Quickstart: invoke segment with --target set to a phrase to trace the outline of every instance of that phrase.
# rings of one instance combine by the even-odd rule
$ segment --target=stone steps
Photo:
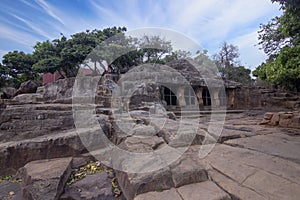
[[[25,140],[31,138],[39,137],[40,136],[75,128],[73,114],[73,109],[80,109],[89,108],[89,106],[93,106],[90,108],[96,110],[96,117],[103,114],[110,114],[112,111],[109,109],[105,109],[94,104],[94,105],[51,104],[38,104],[36,105],[16,105],[7,107],[4,112],[0,114],[0,141],[4,142]]]
[[[164,149],[166,146],[162,144],[157,148],[162,151],[155,150],[153,155],[149,157],[145,156],[144,158],[136,159],[130,157],[122,159],[117,158],[118,162],[117,167],[123,169],[123,171],[116,171],[116,176],[118,180],[120,188],[121,188],[126,199],[132,199],[137,195],[160,190],[168,190],[172,188],[178,188],[190,184],[203,182],[208,180],[208,175],[206,170],[198,157],[198,154],[192,151],[188,151],[184,152],[174,148],[168,148]],[[141,140],[135,140],[136,143],[131,142],[129,146],[127,142],[127,148],[121,145],[125,150],[132,149],[138,149],[143,146],[139,144],[146,144]],[[174,152],[178,150],[178,155],[176,156]],[[147,138],[148,143],[152,138]],[[147,150],[147,145],[142,148]],[[155,141],[152,145],[154,145]]]
[[[71,156],[81,154],[86,152],[86,150],[77,134],[75,130],[70,130],[63,132],[52,134],[46,136],[42,136],[26,140],[13,142],[9,142],[0,144],[0,175],[4,175],[13,174],[21,167],[22,167],[27,163],[31,161],[45,159],[63,157]]]
[[[197,200],[201,199],[210,200],[231,200],[231,197],[214,183],[211,181],[206,181],[199,183],[186,185],[178,188],[172,188],[168,190],[150,192],[139,195],[134,198],[134,200],[159,200],[163,199],[182,200]]]

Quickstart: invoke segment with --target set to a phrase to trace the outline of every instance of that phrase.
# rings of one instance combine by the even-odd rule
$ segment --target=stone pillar
[[[219,91],[217,88],[216,88],[214,88],[210,91],[211,93],[212,107],[220,107]]]
[[[230,89],[228,90],[228,94],[227,107],[230,108],[235,108],[235,90],[234,89]]]
[[[203,88],[202,87],[198,87],[197,89],[196,87],[196,93],[199,106],[201,106],[202,108],[203,104],[203,95],[202,97]]]
[[[184,89],[186,88],[182,87],[178,87],[176,93],[177,91],[177,96],[176,94],[177,98],[177,102],[179,103],[176,103],[180,106],[186,106],[186,103],[184,95]]]

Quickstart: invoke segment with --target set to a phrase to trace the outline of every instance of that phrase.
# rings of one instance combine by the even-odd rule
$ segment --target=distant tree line
[[[40,79],[40,74],[58,72],[62,78],[73,77],[77,75],[79,69],[82,65],[90,70],[96,75],[102,74],[108,68],[111,72],[120,73],[124,73],[132,67],[145,63],[159,63],[164,64],[172,60],[190,57],[192,53],[181,50],[173,50],[171,42],[156,36],[149,36],[145,35],[139,39],[137,38],[125,36],[126,27],[113,27],[100,30],[86,30],[85,32],[75,33],[68,38],[62,34],[60,38],[49,41],[37,42],[33,48],[33,53],[25,53],[21,51],[15,51],[9,52],[3,56],[2,63],[0,63],[0,87],[9,86],[19,87],[20,83],[30,79],[35,80]],[[237,47],[229,44],[225,42],[218,53],[213,56],[213,60],[217,65],[221,73],[222,77],[232,80],[244,83],[248,83],[251,79],[250,74],[252,70],[246,69],[237,62],[239,56]],[[198,62],[206,62],[210,59],[205,50],[203,51],[198,51],[195,60]],[[104,66],[104,60],[108,65]]]

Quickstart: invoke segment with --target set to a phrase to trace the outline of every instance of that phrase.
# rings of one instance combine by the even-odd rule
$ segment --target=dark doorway
[[[177,105],[177,98],[176,96],[169,88],[165,87],[164,90],[164,100],[166,101],[167,105]]]
[[[211,104],[211,97],[208,89],[206,88],[204,88],[202,92],[203,104],[205,106],[210,106]]]

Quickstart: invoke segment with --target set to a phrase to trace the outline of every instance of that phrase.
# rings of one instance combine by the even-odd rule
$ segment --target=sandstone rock
[[[256,151],[263,152],[266,154],[274,155],[300,163],[300,156],[298,152],[300,152],[300,138],[296,136],[295,137],[287,135],[280,133],[275,133],[273,134],[259,135],[247,138],[243,138],[232,140],[226,141],[225,144],[229,144],[231,145],[243,147],[249,149],[255,150]]]
[[[293,114],[292,112],[282,112],[284,113],[280,112],[279,113],[279,117],[282,119],[288,119],[292,118]]]
[[[151,161],[140,161],[143,159],[135,160],[126,159],[120,164],[124,166],[129,162],[133,164],[130,166],[137,170],[141,169],[148,169],[149,172],[138,173],[128,172],[122,172],[118,171],[116,174],[121,188],[124,193],[124,196],[128,199],[132,199],[136,195],[153,191],[160,190],[165,190],[169,189],[173,187],[179,187],[183,185],[205,181],[208,179],[206,171],[198,157],[198,153],[192,151],[188,151],[180,155],[180,151],[178,154],[177,160],[171,152],[166,151],[158,153],[154,151],[154,155],[157,155],[156,159],[152,160],[146,157],[146,159]],[[160,165],[160,169],[154,171],[150,169],[156,168]],[[170,151],[177,151],[174,149],[170,149]],[[160,148],[163,149],[164,147]]]
[[[132,199],[137,195],[145,193],[152,191],[161,190],[165,190],[174,187],[174,185],[172,181],[171,172],[167,169],[169,168],[165,168],[154,172],[134,174],[117,171],[116,174],[120,187],[123,192],[126,199]]]
[[[155,150],[161,146],[161,145],[165,144],[163,139],[159,137],[155,136],[150,136],[152,137],[128,137],[124,142],[119,145],[119,149],[120,148],[127,151],[139,153],[144,152],[151,152]]]
[[[189,152],[187,152],[179,159],[170,165],[172,175],[172,179],[174,184],[174,187],[178,187],[189,184],[202,182],[208,180],[208,178],[206,170],[199,161],[200,160],[191,159],[189,155]]]
[[[75,78],[69,78],[65,79],[60,79],[52,83],[49,83],[45,85],[44,96],[45,99],[49,101],[60,99],[68,98],[72,97],[72,92],[75,80]]]
[[[87,152],[86,148],[82,144],[81,140],[75,130],[64,132],[43,136],[32,139],[16,142],[4,143],[0,144],[0,175],[15,174],[16,170],[23,166],[30,161],[50,158],[54,158],[70,156],[78,155]]]
[[[21,84],[18,90],[16,91],[15,96],[19,95],[20,94],[32,93],[36,93],[38,85],[38,84],[31,80],[30,80],[28,81],[27,81]]]
[[[175,120],[175,122],[177,118],[176,115],[172,112],[168,112],[167,115],[169,118],[170,119]]]
[[[13,100],[15,100],[21,103],[25,103],[23,104],[27,103],[29,104],[41,102],[42,98],[42,95],[33,93],[34,94],[21,94],[14,97]]]
[[[137,125],[133,127],[133,128],[128,134],[132,136],[139,137],[150,137],[156,135],[157,132],[156,131],[154,127],[149,125],[147,126],[143,124],[137,124]]]
[[[2,92],[3,94],[1,95],[1,99],[10,99],[14,97],[16,92],[16,89],[12,87],[6,87],[8,88],[4,88]]]
[[[39,86],[37,89],[36,93],[39,94],[43,95],[45,91],[45,86]]]
[[[266,112],[264,115],[264,119],[267,120],[271,120],[272,117],[274,113],[270,112]]]
[[[292,121],[291,118],[280,118],[279,122],[279,126],[284,127],[288,127],[289,125],[289,123],[290,125]]]
[[[68,106],[56,105],[58,106],[37,104],[35,105],[30,105],[12,106],[5,109],[5,111],[0,114],[0,141],[4,142],[28,139],[48,134],[55,131],[60,131],[74,128],[74,122],[72,112],[72,107]]]
[[[231,200],[231,197],[225,192],[221,189],[214,183],[210,181],[207,181],[203,182],[194,184],[186,185],[179,188],[177,190],[181,197],[185,200],[197,200],[201,199],[210,200]]]
[[[89,175],[82,179],[76,182],[71,185],[67,185],[65,189],[65,193],[61,196],[61,200],[67,199],[80,200],[92,200],[96,199],[107,200],[116,200],[119,198],[114,197],[114,193],[112,191],[111,179],[109,178],[107,173],[103,172],[92,175]]]
[[[134,200],[164,200],[162,199],[168,200],[166,199],[175,200],[183,200],[177,192],[175,188],[171,188],[170,190],[166,190],[158,192],[150,192],[139,195],[134,198]]]
[[[289,127],[296,128],[300,129],[300,115],[297,115],[293,117],[290,124],[289,123]]]
[[[0,199],[3,200],[18,200],[22,199],[22,197],[21,184],[17,182],[6,181],[2,181],[1,183],[0,181]]]
[[[202,161],[208,164],[207,167],[218,172],[217,176],[209,171],[212,180],[216,182],[221,187],[233,196],[239,199],[297,199],[300,194],[300,187],[298,183],[300,182],[299,173],[299,165],[293,162],[277,157],[266,154],[256,151],[240,148],[231,147],[227,145],[216,145],[212,152]],[[196,149],[196,146],[191,147]]]
[[[42,199],[49,200],[57,200],[63,192],[64,187],[70,175],[71,171],[71,164],[72,158],[59,158],[61,159],[44,160],[40,160],[31,162],[27,164],[22,168],[20,170],[20,174],[22,178],[23,192],[23,199],[28,200],[38,200]]]
[[[262,196],[263,195],[257,193],[256,191],[249,188],[245,187],[241,185],[237,182],[227,177],[223,174],[215,170],[209,170],[209,172],[211,179],[219,185],[230,194],[233,198],[234,199],[240,199],[255,200],[259,199],[263,200],[267,200],[269,198]]]
[[[275,126],[277,126],[279,124],[279,120],[280,118],[278,113],[275,113],[271,119],[270,125]]]

